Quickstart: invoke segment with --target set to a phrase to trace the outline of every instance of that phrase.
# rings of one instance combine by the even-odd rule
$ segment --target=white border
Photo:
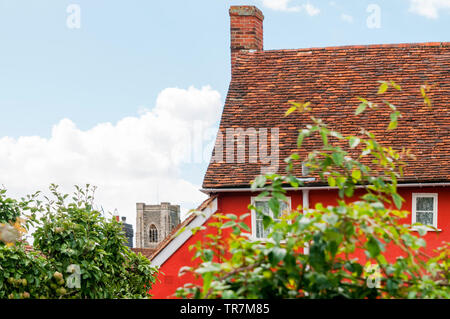
[[[193,235],[191,229],[197,227],[202,226],[216,211],[217,213],[218,205],[217,198],[215,198],[206,208],[202,210],[203,214],[202,215],[198,215],[187,225],[185,230],[169,242],[169,244],[165,247],[152,259],[151,264],[154,266],[161,266]]]
[[[411,223],[412,225],[417,222],[416,221],[416,206],[417,202],[416,199],[422,197],[429,197],[434,199],[433,204],[433,227],[437,228],[438,222],[438,194],[436,193],[412,193],[412,208]],[[411,226],[413,230],[417,230],[420,226]],[[429,228],[427,226],[427,230],[431,231],[435,229]]]

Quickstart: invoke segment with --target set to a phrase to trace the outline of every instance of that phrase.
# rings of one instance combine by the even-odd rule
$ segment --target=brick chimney
[[[263,23],[264,17],[261,11],[256,6],[231,6],[229,10],[230,18],[231,40],[231,68],[233,74],[233,69],[237,55],[241,52],[258,51],[263,51]]]

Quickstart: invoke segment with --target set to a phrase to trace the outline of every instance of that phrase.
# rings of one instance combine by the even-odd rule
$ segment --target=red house
[[[307,117],[284,117],[290,101],[311,101],[313,116],[320,118],[332,128],[348,134],[356,134],[362,126],[373,132],[383,141],[394,147],[407,147],[416,155],[416,159],[409,161],[399,187],[399,193],[405,200],[402,208],[413,212],[404,223],[420,222],[435,226],[440,231],[430,231],[426,236],[428,250],[440,245],[442,241],[450,242],[450,76],[450,43],[431,43],[349,46],[284,50],[263,50],[263,14],[254,6],[233,6],[229,9],[231,25],[231,65],[232,77],[222,116],[214,153],[204,178],[202,191],[211,196],[199,208],[206,216],[191,215],[163,242],[151,257],[152,263],[161,267],[160,281],[151,291],[155,298],[170,298],[177,288],[194,279],[187,276],[178,277],[179,268],[192,264],[193,251],[189,251],[188,247],[204,237],[208,230],[192,234],[188,230],[175,237],[180,226],[190,228],[205,224],[215,212],[241,214],[247,213],[249,205],[259,193],[250,191],[250,180],[267,171],[285,172],[284,159],[295,151],[304,156],[314,145],[306,143],[301,151],[296,149],[297,130],[310,122]],[[386,111],[369,112],[357,118],[353,116],[358,103],[357,96],[377,101],[378,81],[394,81],[402,86],[402,93],[382,96],[398,107],[403,116],[395,133],[386,132]],[[337,190],[310,176],[300,170],[295,172],[299,176],[304,176],[308,186],[287,190],[291,208],[312,206],[316,203],[336,204]],[[261,222],[252,211],[246,220],[254,238],[264,237]],[[433,104],[432,109],[424,108],[419,86],[425,83],[433,87],[429,95]],[[243,133],[243,144],[226,141],[223,137]],[[251,141],[258,136],[258,148]],[[264,207],[265,201],[256,203]]]

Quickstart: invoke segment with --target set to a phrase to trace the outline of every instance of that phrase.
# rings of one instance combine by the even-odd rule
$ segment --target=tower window
[[[151,225],[149,229],[149,234],[150,242],[158,242],[158,231],[155,225]]]

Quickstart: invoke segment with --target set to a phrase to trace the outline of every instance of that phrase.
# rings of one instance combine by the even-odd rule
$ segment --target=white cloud
[[[312,16],[316,15],[320,13],[320,9],[319,9],[308,2],[300,5],[293,6],[289,6],[292,0],[262,0],[263,5],[270,9],[276,10],[277,11],[294,12],[298,12],[304,10],[308,15]]]
[[[431,19],[437,19],[439,16],[439,10],[450,10],[450,0],[410,0],[410,6],[409,10],[414,13],[424,16]]]
[[[320,13],[320,9],[319,9],[315,7],[309,3],[305,4],[302,5],[302,6],[308,14],[308,15],[313,16],[314,16]]]
[[[290,1],[292,0],[262,0],[264,6],[277,11],[300,11],[301,8],[299,6],[289,7],[288,6]]]
[[[196,185],[180,177],[180,171],[183,160],[192,149],[182,148],[195,128],[200,126],[205,130],[214,131],[221,112],[221,98],[219,93],[208,86],[198,89],[191,87],[187,89],[169,88],[164,90],[158,95],[155,106],[150,111],[140,107],[140,116],[124,118],[115,124],[109,123],[101,123],[88,130],[80,130],[70,119],[63,119],[53,127],[51,137],[27,136],[16,138],[4,137],[0,139],[0,185],[7,187],[9,196],[18,197],[39,190],[47,190],[50,183],[60,184],[64,192],[72,192],[74,184],[81,185],[88,183],[98,186],[96,202],[102,205],[105,211],[113,212],[116,207],[120,215],[125,217],[135,226],[135,202],[154,203],[158,200],[181,204],[185,211],[195,207],[206,197],[198,190],[201,185]],[[209,142],[205,138],[201,137],[201,143]],[[181,157],[173,157],[176,152]]]
[[[354,22],[353,16],[346,14],[342,13],[340,17],[341,19],[342,20],[348,23],[353,23],[353,20]]]

